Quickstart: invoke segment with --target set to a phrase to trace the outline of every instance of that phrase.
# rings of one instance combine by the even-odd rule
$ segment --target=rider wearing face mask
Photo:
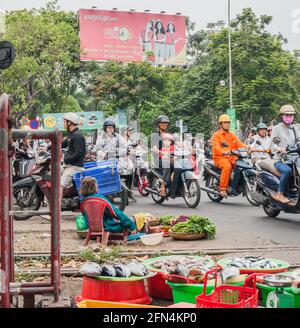
[[[284,163],[281,155],[286,154],[288,147],[294,147],[300,140],[300,133],[293,124],[295,120],[296,115],[296,111],[294,107],[290,105],[284,105],[280,110],[281,123],[280,123],[273,128],[271,139],[272,144],[271,148],[275,155],[274,159],[278,161],[275,164],[275,168],[281,173],[280,182],[278,193],[271,196],[276,200],[285,204],[289,203],[292,201],[285,197],[284,194],[285,188],[289,180],[293,173],[291,167]],[[280,138],[280,143],[278,144],[274,143],[274,138]]]

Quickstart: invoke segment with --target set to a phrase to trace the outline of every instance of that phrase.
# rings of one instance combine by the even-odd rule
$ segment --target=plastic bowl
[[[147,246],[152,246],[157,245],[161,243],[163,239],[163,234],[165,233],[156,233],[152,234],[149,234],[141,236],[140,238],[143,244]]]

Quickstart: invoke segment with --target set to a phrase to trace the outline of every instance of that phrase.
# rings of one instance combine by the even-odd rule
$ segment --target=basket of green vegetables
[[[175,239],[182,240],[196,240],[205,238],[210,239],[214,239],[216,234],[216,227],[212,220],[208,218],[197,215],[192,215],[187,218],[187,220],[183,222],[182,221],[175,224],[169,231],[171,237]]]

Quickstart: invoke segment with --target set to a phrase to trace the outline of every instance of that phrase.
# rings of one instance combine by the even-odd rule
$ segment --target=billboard
[[[186,24],[184,16],[146,13],[84,9],[79,10],[80,20],[80,33],[81,55],[80,57],[82,61],[102,61],[113,60],[125,62],[147,61],[151,61],[157,64],[168,65],[186,65]]]
[[[79,117],[79,128],[82,130],[91,130],[102,129],[104,120],[105,120],[104,115],[102,111],[94,111],[90,112],[80,112],[76,113]],[[64,130],[63,117],[64,113],[52,113],[48,114],[43,114],[43,125],[45,130],[52,130],[56,128],[60,130]],[[117,110],[117,115],[112,117],[115,121],[117,126],[121,127],[127,125],[127,118],[125,110]]]

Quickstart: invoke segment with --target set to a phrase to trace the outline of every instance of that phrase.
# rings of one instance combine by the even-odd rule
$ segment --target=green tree
[[[285,39],[280,35],[272,35],[266,30],[273,17],[263,15],[257,18],[251,9],[245,9],[232,23],[232,48],[234,91],[234,105],[237,110],[237,117],[242,123],[242,128],[245,130],[258,123],[261,117],[266,123],[277,117],[279,107],[286,103],[298,104],[299,100],[299,63],[293,54],[283,49]],[[208,137],[217,126],[216,121],[217,117],[229,108],[228,30],[220,22],[216,24],[209,24],[205,37],[198,39],[196,58],[195,64],[176,84],[177,95],[171,100],[174,109],[173,116],[187,119],[192,132],[204,132]],[[226,87],[220,85],[221,80],[225,81]],[[207,47],[203,48],[204,43]]]
[[[46,8],[38,9],[15,11],[9,13],[6,18],[7,26],[7,32],[4,37],[15,45],[17,52],[16,60],[12,66],[0,75],[0,82],[6,92],[10,93],[12,97],[17,118],[35,113],[43,110],[44,104],[49,104],[53,112],[61,112],[67,101],[69,95],[76,89],[80,66],[79,57],[79,42],[77,17],[75,13],[60,11],[57,5],[57,0],[47,3]]]
[[[100,106],[107,115],[111,115],[118,109],[132,109],[134,114],[131,118],[137,120],[141,125],[143,129],[149,127],[149,118],[150,112],[155,116],[157,112],[161,109],[167,97],[164,93],[168,93],[167,87],[168,75],[168,70],[163,68],[155,68],[148,62],[132,63],[125,65],[115,62],[108,62],[99,68],[90,76],[89,89],[90,94],[96,98]]]

